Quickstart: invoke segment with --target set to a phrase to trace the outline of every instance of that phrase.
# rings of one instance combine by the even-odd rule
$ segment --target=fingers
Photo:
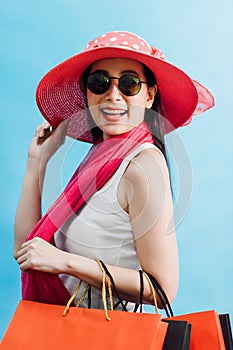
[[[47,121],[44,121],[44,122],[37,126],[35,133],[35,137],[40,138],[38,137],[43,137],[45,133],[45,132],[48,128],[49,130],[51,126]]]
[[[58,135],[58,139],[60,137],[61,139],[60,144],[63,144],[65,140],[66,132],[68,127],[69,121],[69,119],[67,119],[62,122],[59,125],[55,130],[53,130],[51,124],[47,121],[45,121],[36,128],[35,136],[37,139],[37,144],[42,144],[53,132]]]
[[[35,133],[35,137],[37,138],[37,144],[41,144],[51,135],[52,131],[51,124],[46,121],[43,122],[43,123],[38,126]]]
[[[28,252],[28,248],[31,243],[31,241],[27,241],[29,242],[26,242],[22,244],[20,249],[17,253],[17,261],[20,266],[21,270],[22,269],[23,263],[27,260]]]
[[[45,272],[58,274],[65,270],[62,267],[67,265],[62,263],[66,257],[63,252],[41,238],[36,237],[22,244],[21,247],[16,256],[20,269],[24,271],[31,269]]]
[[[17,253],[17,261],[19,265],[21,270],[28,270],[29,268],[33,268],[35,255],[35,252],[38,247],[37,246],[41,239],[39,238],[35,238],[31,240],[23,243],[21,246],[20,250]]]
[[[18,260],[21,256],[22,256],[27,253],[29,245],[30,246],[33,248],[35,248],[31,242],[33,241],[29,241],[27,242],[26,242],[22,244],[20,249],[17,253],[17,262]]]
[[[27,252],[28,254],[27,248],[23,248],[25,249],[20,249],[17,254],[17,261],[19,265],[21,270],[26,270],[30,267],[27,266],[27,259],[28,255]]]

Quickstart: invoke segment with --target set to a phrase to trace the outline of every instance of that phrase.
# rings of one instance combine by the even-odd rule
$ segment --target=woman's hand
[[[68,126],[69,120],[67,119],[60,124],[55,130],[52,130],[51,125],[46,121],[39,125],[36,129],[35,135],[33,136],[28,152],[28,158],[35,158],[42,161],[46,164],[53,155],[59,148],[60,146],[64,144],[66,132]]]
[[[31,269],[50,273],[55,274],[64,273],[64,270],[67,263],[68,253],[64,252],[65,251],[60,250],[44,240],[38,237],[26,242],[21,245],[21,247],[16,256],[17,260],[21,270],[24,271]]]

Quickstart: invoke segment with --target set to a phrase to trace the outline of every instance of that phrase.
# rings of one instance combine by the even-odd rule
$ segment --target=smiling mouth
[[[101,108],[100,110],[104,117],[108,120],[109,120],[113,121],[118,120],[128,112],[127,110],[118,109],[112,108]]]

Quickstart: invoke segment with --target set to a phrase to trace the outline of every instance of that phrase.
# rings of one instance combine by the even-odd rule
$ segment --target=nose
[[[110,84],[110,86],[106,93],[105,97],[107,101],[116,102],[123,100],[121,99],[123,98],[118,86],[119,79],[111,79]]]

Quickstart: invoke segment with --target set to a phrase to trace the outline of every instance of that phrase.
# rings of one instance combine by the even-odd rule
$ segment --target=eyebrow
[[[97,69],[95,70],[89,74],[98,73],[102,73],[107,74],[109,73],[105,70],[99,69]]]
[[[134,74],[139,76],[139,73],[133,70],[123,70],[125,71],[121,71],[121,74],[129,73],[130,74]]]

